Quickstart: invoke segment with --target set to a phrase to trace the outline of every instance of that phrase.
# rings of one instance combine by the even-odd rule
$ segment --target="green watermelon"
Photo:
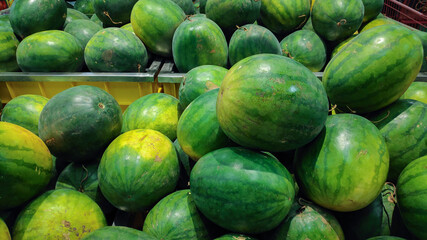
[[[424,103],[427,104],[427,83],[425,82],[413,82],[401,97],[400,99],[411,99],[419,101]]]
[[[364,7],[364,15],[363,22],[367,22],[371,20],[376,18],[383,8],[384,2],[384,0],[362,0]]]
[[[399,100],[388,106],[367,116],[367,118],[377,126],[384,138],[390,155],[390,166],[388,176],[388,181],[396,182],[402,170],[412,161],[427,154],[427,104],[415,100],[403,99],[404,100]]]
[[[396,198],[396,190],[395,185],[389,182],[386,182],[384,186],[381,194],[382,196],[382,204],[383,208],[382,219],[381,231],[380,235],[391,235],[391,229],[393,222],[393,216],[396,206],[397,203]]]
[[[205,13],[206,3],[207,5],[207,0],[200,0],[199,5],[200,10],[199,8],[200,13]]]
[[[135,33],[143,42],[148,49],[153,53],[164,57],[168,57],[172,56],[172,41],[175,31],[185,18],[185,12],[176,4],[170,0],[140,0],[135,5],[131,14],[131,23]]]
[[[87,196],[77,191],[66,189],[49,191],[38,197],[23,209],[17,219],[13,229],[13,240],[36,239],[43,239],[47,240],[62,239],[80,239],[89,233],[95,230],[106,226],[106,220],[99,206],[91,199]]]
[[[38,125],[40,114],[43,108],[49,100],[45,97],[38,95],[22,95],[15,98],[8,102],[2,111],[1,117],[1,121],[13,123],[29,130],[38,136]]]
[[[133,24],[129,23],[125,25],[124,25],[121,27],[119,28],[127,30],[135,34],[133,28],[132,29],[132,25]]]
[[[34,134],[28,130],[15,124],[0,121],[0,210],[6,210],[20,205],[42,191],[45,188],[53,174],[53,166],[52,157],[46,145]]]
[[[331,58],[332,58],[342,49],[346,46],[348,46],[346,45],[358,35],[354,35],[341,42],[335,47],[331,54]]]
[[[228,146],[231,142],[227,136],[225,135],[220,126],[217,118],[216,109],[216,102],[219,90],[220,89],[216,88],[203,94],[194,100],[185,110],[179,120],[177,130],[178,141],[184,152],[189,155],[192,159],[196,161],[206,154],[214,150]]]
[[[312,23],[311,16],[309,18],[302,28],[303,30],[307,30],[314,31]]]
[[[106,28],[96,33],[88,42],[85,49],[84,54],[85,61],[90,71],[95,72],[140,72],[144,71],[148,61],[147,51],[143,43],[132,33],[126,30],[118,28]]]
[[[177,128],[179,116],[178,108],[179,100],[172,96],[162,93],[153,93],[140,98],[131,104],[126,110],[123,115],[123,121],[122,132],[125,132],[136,129],[150,129],[158,131],[164,134],[172,141],[176,140],[177,132]]]
[[[89,17],[90,17],[93,15],[95,15],[94,2],[94,0],[76,0],[74,5],[74,9],[75,9],[85,14]]]
[[[328,102],[326,93],[319,80],[312,72],[301,64],[289,58],[280,55],[266,54],[259,54],[241,60],[230,69],[222,82],[217,102],[217,113],[220,126],[229,138],[242,146],[275,152],[291,150],[306,144],[315,138],[323,128],[328,112]]]
[[[359,29],[362,23],[364,15],[364,6],[362,0],[315,0],[311,14],[313,27],[317,34],[324,39],[330,41],[334,41],[346,39]]]
[[[122,26],[130,22],[131,12],[135,4],[139,0],[126,0],[122,1],[110,0],[93,0],[93,5],[95,13],[102,22],[104,27]]]
[[[9,16],[9,14],[5,15],[0,15],[0,32],[13,32],[13,29],[10,23]]]
[[[52,154],[57,157],[69,160],[82,162],[94,158],[104,151],[110,142],[120,134],[122,122],[122,118],[121,109],[116,100],[110,94],[99,88],[92,86],[81,85],[63,91],[51,98],[41,112],[38,129],[40,138],[45,142]]]
[[[415,30],[412,32],[421,40],[423,47],[424,52],[423,59],[423,63],[420,71],[423,72],[427,72],[427,32],[423,31]]]
[[[259,233],[274,229],[285,217],[289,211],[295,195],[294,184],[292,177],[285,167],[275,158],[270,155],[241,148],[223,148],[206,154],[198,161],[191,172],[190,185],[191,192],[197,207],[205,216],[216,224],[228,230],[243,233]]]
[[[75,20],[82,19],[89,20],[89,18],[83,13],[77,10],[71,8],[67,8],[67,16],[64,24],[64,28],[71,22]]]
[[[174,146],[177,153],[178,158],[180,165],[180,174],[177,185],[177,189],[189,189],[189,183],[191,170],[195,163],[195,162],[190,159],[188,155],[184,152],[179,144],[178,140],[176,139],[173,143]]]
[[[47,30],[49,31],[38,32],[24,39],[18,46],[16,53],[17,62],[21,70],[25,72],[75,72],[81,70],[83,63],[83,50],[79,41],[72,35],[66,32],[55,30]]]
[[[157,239],[168,239],[172,240],[187,239],[205,239],[207,240],[212,239],[209,235],[207,222],[199,212],[196,207],[190,190],[179,190],[165,197],[160,201],[151,209],[146,218],[144,223],[143,230]]]
[[[224,235],[218,238],[213,239],[216,240],[258,240],[252,237],[246,236],[242,234],[227,234],[225,235]]]
[[[383,25],[361,33],[334,57],[328,64],[325,70],[322,81],[331,103],[337,105],[339,110],[344,111],[351,111],[354,113],[365,113],[374,111],[383,108],[398,99],[415,79],[421,67],[423,59],[423,48],[421,42],[410,30],[398,25]]]
[[[326,47],[321,39],[315,32],[308,30],[298,30],[284,38],[280,43],[283,55],[295,60],[301,63],[309,69],[314,72],[318,72],[324,68],[326,61]]]
[[[9,230],[7,226],[4,221],[0,218],[0,239],[7,240],[11,240],[11,238]]]
[[[83,48],[85,48],[89,40],[99,31],[103,29],[102,27],[95,23],[89,20],[82,19],[78,19],[73,21],[67,25],[64,29],[64,31],[71,34],[72,35],[79,41]]]
[[[183,80],[180,85],[179,90],[179,103],[182,110],[183,110],[195,99],[202,94],[210,90],[217,88],[221,85],[223,79],[227,73],[227,69],[219,66],[209,65],[203,65],[198,67],[194,68],[185,74]]]
[[[47,30],[51,30],[62,29],[67,16],[67,7],[64,0],[15,0],[10,9],[10,23],[14,31],[20,38],[24,38],[34,33],[35,33]]]
[[[363,32],[375,27],[385,25],[392,24],[396,24],[396,22],[389,18],[378,18],[380,19],[375,19],[371,21],[361,28],[360,32]]]
[[[0,29],[0,72],[11,72],[18,71],[19,67],[16,60],[16,50],[19,44],[19,42],[13,32],[9,31],[1,31]]]
[[[129,212],[135,212],[146,210],[163,197],[174,190],[176,186],[179,174],[179,165],[176,152],[172,143],[167,137],[158,131],[147,129],[137,129],[125,133],[116,138],[105,151],[101,160],[98,171],[99,186],[103,194],[112,205],[121,210]]]
[[[191,15],[196,14],[196,10],[192,0],[171,0],[174,2],[179,6],[180,6],[186,15]]]
[[[234,32],[237,26],[241,26],[247,24],[252,24],[259,18],[261,5],[261,1],[257,0],[235,0],[231,1],[225,0],[210,0],[206,2],[205,12],[207,17],[215,22],[225,33],[230,34]]]
[[[226,39],[222,31],[216,23],[209,19],[204,17],[194,17],[190,16],[177,28],[173,36],[172,45],[173,59],[179,71],[183,73],[187,72],[196,67],[203,65],[215,65],[224,67],[227,65],[228,55],[228,48]]]
[[[258,54],[265,53],[277,54],[281,54],[281,47],[279,42],[275,36],[271,31],[264,27],[258,25],[252,24],[247,24],[237,29],[232,36],[230,40],[229,47],[229,60],[231,67],[239,61],[247,57]]]
[[[260,14],[263,25],[273,32],[281,35],[288,34],[302,27],[310,16],[310,0],[261,0],[261,9]]]
[[[96,23],[102,27],[103,27],[103,22],[98,18],[99,17],[95,14],[94,13],[90,19],[92,21]]]
[[[378,236],[374,237],[366,239],[367,240],[405,240],[407,239],[403,238],[392,236]]]
[[[397,197],[399,209],[404,223],[410,232],[420,239],[427,239],[427,230],[425,226],[427,225],[427,185],[425,184],[427,180],[427,155],[414,161],[407,165],[400,175],[397,184]]]
[[[297,150],[295,157],[295,165],[296,173],[299,185],[307,197],[321,206],[335,211],[346,212],[359,210],[367,206],[377,198],[385,182],[389,166],[389,156],[386,144],[380,132],[373,123],[366,119],[357,115],[349,114],[339,114],[337,115],[328,116],[325,127],[315,140]]]
[[[121,226],[107,226],[92,232],[83,237],[82,240],[115,240],[119,239],[128,240],[157,240],[157,238],[152,237],[146,233],[132,228]]]

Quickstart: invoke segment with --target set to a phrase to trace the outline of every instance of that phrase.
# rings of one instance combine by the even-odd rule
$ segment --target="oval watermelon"
[[[425,82],[413,82],[401,97],[400,99],[411,99],[419,101],[424,103],[427,104],[427,83]]]
[[[79,19],[73,21],[67,25],[64,29],[65,32],[69,33],[75,37],[80,43],[84,49],[91,38],[99,31],[103,29],[102,27],[92,21],[83,19]]]
[[[89,18],[83,13],[79,11],[72,8],[67,8],[67,16],[64,24],[64,28],[71,22],[76,20],[81,19],[89,20]]]
[[[11,72],[18,71],[19,67],[16,60],[16,50],[19,44],[19,42],[13,32],[9,31],[1,31],[0,29],[0,72]]]
[[[367,22],[371,20],[376,18],[383,8],[384,2],[384,0],[362,0],[364,7],[364,15],[363,22]]]
[[[82,240],[105,240],[109,239],[113,240],[113,239],[136,240],[157,240],[157,238],[152,237],[146,233],[132,228],[121,226],[106,226],[90,233],[83,237]]]
[[[11,238],[9,230],[7,226],[4,221],[3,221],[1,217],[0,220],[0,239],[7,240],[11,240]]]
[[[110,0],[93,0],[93,5],[95,13],[102,22],[104,27],[108,27],[121,26],[130,22],[131,12],[133,8],[137,1],[138,0],[126,0],[122,1]]]
[[[289,211],[295,195],[294,184],[292,177],[285,167],[275,158],[270,155],[241,148],[223,148],[206,154],[198,161],[191,172],[190,185],[191,192],[197,207],[205,216],[216,224],[228,230],[243,233],[259,233],[274,229],[285,217]]]
[[[9,209],[20,205],[42,191],[45,188],[53,174],[53,163],[51,154],[45,144],[34,134],[28,130],[12,123],[0,122],[0,200],[0,210]]]
[[[75,9],[85,14],[89,17],[90,17],[93,15],[95,15],[94,4],[94,0],[76,0],[74,5],[74,9]]]

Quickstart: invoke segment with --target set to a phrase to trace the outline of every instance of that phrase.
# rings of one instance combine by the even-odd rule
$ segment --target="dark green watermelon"
[[[24,128],[14,124],[0,121],[0,210],[4,210],[19,206],[39,193],[45,188],[53,174],[53,166],[52,157],[47,147],[35,134]]]
[[[148,61],[147,51],[143,43],[132,33],[126,30],[118,28],[106,28],[96,33],[87,43],[84,54],[85,61],[90,71],[95,72],[142,72],[144,71]]]
[[[92,21],[96,23],[102,27],[103,27],[103,23],[98,17],[95,13],[90,19]]]
[[[404,27],[397,25],[382,25],[361,33],[334,57],[328,64],[325,70],[322,80],[331,103],[337,105],[339,110],[344,111],[350,111],[358,113],[365,113],[374,111],[382,108],[397,100],[415,79],[421,67],[423,59],[423,48],[421,42],[411,31]]]
[[[103,22],[103,26],[106,27],[122,26],[130,22],[131,12],[137,0],[124,0],[120,1],[112,0],[93,0],[93,5],[95,13],[99,19]]]
[[[171,0],[174,2],[179,6],[180,6],[186,15],[191,15],[196,14],[196,10],[192,0]]]
[[[419,101],[424,103],[427,104],[427,83],[425,82],[413,82],[401,97],[400,99],[411,99]]]
[[[10,9],[10,23],[16,35],[22,38],[24,38],[34,33],[47,30],[51,30],[62,29],[67,16],[67,7],[64,0],[15,0]]]
[[[399,100],[388,106],[387,107],[368,115],[367,118],[376,125],[381,132],[386,142],[389,151],[390,159],[390,166],[388,176],[388,180],[396,183],[401,171],[412,161],[427,154],[427,104],[414,100],[406,99],[404,100]]]
[[[362,23],[364,15],[364,6],[362,0],[316,0],[314,3],[311,15],[313,27],[317,34],[327,41],[335,41],[345,39],[349,37],[358,30]]]
[[[363,22],[368,22],[371,20],[376,18],[383,8],[384,2],[384,0],[362,0],[364,7],[364,15]]]
[[[119,239],[128,240],[157,240],[157,239],[142,231],[127,227],[121,226],[106,226],[90,233],[83,237],[82,240],[115,240]]]
[[[89,18],[83,13],[79,11],[72,8],[67,8],[67,17],[64,24],[64,28],[71,22],[75,20],[82,19],[89,20]]]
[[[170,0],[139,0],[133,9],[131,15],[131,23],[135,33],[143,42],[148,49],[153,53],[164,57],[168,57],[172,56],[172,41],[175,31],[185,18],[185,13],[177,4]]]
[[[205,216],[216,224],[228,230],[243,233],[259,233],[274,229],[285,217],[289,211],[295,195],[294,184],[292,177],[285,167],[275,158],[270,155],[241,148],[223,148],[206,154],[198,161],[191,172],[190,185],[191,192],[197,207]]]
[[[215,240],[258,240],[255,238],[251,237],[241,234],[227,234],[225,235],[224,235],[218,238],[213,239]]]
[[[18,40],[12,31],[4,31],[0,30],[0,72],[11,72],[18,71],[19,67],[16,60],[16,50],[19,44]]]
[[[0,217],[0,239],[7,240],[11,240],[10,232],[9,231],[8,227],[2,219]]]
[[[175,148],[169,138],[157,131],[148,129],[136,129],[122,134],[113,141],[105,151],[101,160],[98,171],[99,186],[106,199],[117,208],[123,211],[132,212],[139,212],[146,210],[162,198],[173,191],[176,186],[179,174],[179,164]]]
[[[248,24],[238,28],[233,34],[230,40],[229,47],[229,61],[231,66],[243,59],[250,56],[263,53],[281,54],[281,50],[280,43],[272,32],[266,28],[258,25],[252,24]]]
[[[303,147],[298,149],[295,156],[295,166],[297,178],[300,187],[307,197],[321,206],[333,210],[343,212],[355,211],[365,207],[375,200],[380,193],[386,179],[389,166],[389,156],[386,144],[379,130],[368,120],[357,115],[349,114],[339,114],[337,115],[328,116],[324,130],[319,135],[316,139]]]
[[[179,101],[175,97],[162,93],[153,93],[140,98],[131,104],[126,110],[123,115],[123,123],[122,132],[125,132],[136,129],[150,129],[158,131],[164,134],[172,141],[176,140],[177,132],[177,128],[179,116],[178,107]]]
[[[49,31],[38,32],[24,39],[18,46],[16,53],[17,62],[21,70],[25,72],[75,72],[81,70],[83,63],[83,50],[79,41],[72,35],[66,32],[55,30],[47,30]]]
[[[283,55],[295,60],[301,63],[309,69],[314,72],[318,72],[324,68],[326,61],[326,47],[321,39],[315,32],[308,30],[299,30],[289,35],[283,39],[280,43]]]
[[[179,71],[183,73],[187,72],[196,67],[203,65],[209,65],[226,66],[228,58],[228,51],[227,42],[222,31],[216,23],[209,19],[204,17],[194,17],[190,16],[177,28],[173,36],[172,45],[173,59]]]
[[[244,59],[233,66],[228,72],[221,85],[217,103],[217,113],[220,126],[228,137],[235,142],[246,147],[277,152],[291,150],[306,144],[315,138],[323,128],[328,112],[328,102],[326,93],[319,80],[312,72],[301,64],[289,58],[280,55],[266,54],[259,54]]]
[[[39,123],[39,136],[45,142],[52,154],[57,157],[73,161],[80,162],[95,158],[104,151],[110,142],[120,134],[122,122],[122,118],[121,109],[116,100],[110,94],[99,88],[92,86],[81,85],[63,91],[51,98],[41,112]]]
[[[75,9],[85,14],[89,17],[90,17],[93,15],[95,15],[94,2],[94,0],[76,0],[74,5],[74,9]]]
[[[92,21],[83,19],[77,19],[79,20],[75,20],[70,23],[65,27],[64,31],[69,33],[72,35],[79,41],[83,48],[85,48],[87,43],[97,32],[103,29],[102,27]]]

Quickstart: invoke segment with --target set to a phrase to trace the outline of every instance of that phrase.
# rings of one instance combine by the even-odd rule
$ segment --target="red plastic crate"
[[[384,6],[382,12],[386,16],[417,29],[426,30],[427,28],[427,5],[426,7],[427,0],[384,0]]]

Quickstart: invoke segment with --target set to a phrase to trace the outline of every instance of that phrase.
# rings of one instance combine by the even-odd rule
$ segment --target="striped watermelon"
[[[258,239],[241,234],[228,234],[224,235],[218,238],[213,239],[215,240],[256,240]]]
[[[132,228],[121,226],[107,226],[92,232],[83,237],[82,240],[106,240],[111,239],[111,240],[115,239],[132,240],[157,240],[157,238],[152,237],[146,233]]]
[[[369,22],[364,26],[362,27],[360,32],[363,32],[375,27],[383,25],[392,24],[396,24],[396,22],[391,19],[387,18],[378,18],[380,19],[375,19]]]
[[[18,46],[16,53],[17,62],[21,70],[25,72],[75,72],[81,70],[83,63],[83,50],[81,45],[77,39],[72,35],[63,31],[53,30],[38,32],[24,39]]]
[[[330,115],[326,122],[326,127],[316,139],[303,147],[297,150],[295,160],[296,173],[299,185],[305,194],[309,198],[321,206],[335,211],[346,212],[359,210],[365,207],[375,200],[379,194],[385,182],[389,166],[389,156],[386,144],[380,132],[373,123],[366,119],[357,115],[349,114]]]
[[[1,31],[0,29],[0,72],[11,72],[18,71],[19,67],[16,60],[16,50],[19,44],[19,42],[13,32],[9,31]]]
[[[130,22],[130,18],[131,12],[137,0],[125,0],[120,2],[113,0],[93,0],[93,4],[95,13],[102,22],[104,27],[108,27],[121,26]]]
[[[367,22],[377,17],[380,13],[383,8],[384,2],[384,0],[362,0],[364,7],[364,15],[363,22]]]
[[[78,19],[73,21],[67,25],[64,29],[64,31],[71,34],[72,35],[79,41],[83,48],[85,48],[89,40],[99,31],[103,29],[102,27],[95,23],[89,20],[82,19]]]
[[[332,104],[336,104],[340,110],[361,113],[365,113],[375,111],[388,105],[398,99],[415,79],[421,67],[423,59],[423,48],[421,42],[411,31],[404,27],[397,25],[383,25],[361,33],[334,57],[328,64],[325,70],[323,78],[323,84],[330,100]]]
[[[8,102],[2,111],[1,117],[1,121],[12,123],[16,124],[29,130],[38,136],[38,125],[40,114],[44,106],[45,106],[49,99],[39,95],[22,95],[15,98]]]
[[[76,20],[81,19],[89,20],[89,18],[83,13],[79,11],[72,8],[67,8],[67,17],[64,24],[64,28],[71,22]]]
[[[74,9],[75,9],[85,14],[89,17],[90,17],[93,15],[95,15],[94,4],[94,0],[76,0],[74,5]]]
[[[427,104],[427,83],[425,82],[413,82],[401,97],[401,99],[411,99],[419,101],[424,103]]]
[[[425,184],[427,181],[427,155],[414,161],[407,165],[400,175],[397,184],[397,194],[398,206],[404,223],[410,232],[420,239],[427,239],[427,230],[425,226],[427,226],[427,185]]]
[[[7,240],[11,240],[11,238],[9,230],[7,226],[4,221],[0,218],[0,239]]]
[[[0,200],[0,210],[9,209],[20,205],[42,191],[45,188],[53,174],[53,166],[52,157],[48,149],[41,139],[28,130],[12,123],[0,122]]]
[[[13,32],[13,31],[12,27],[10,23],[9,16],[8,14],[4,15],[0,15],[0,32]]]

